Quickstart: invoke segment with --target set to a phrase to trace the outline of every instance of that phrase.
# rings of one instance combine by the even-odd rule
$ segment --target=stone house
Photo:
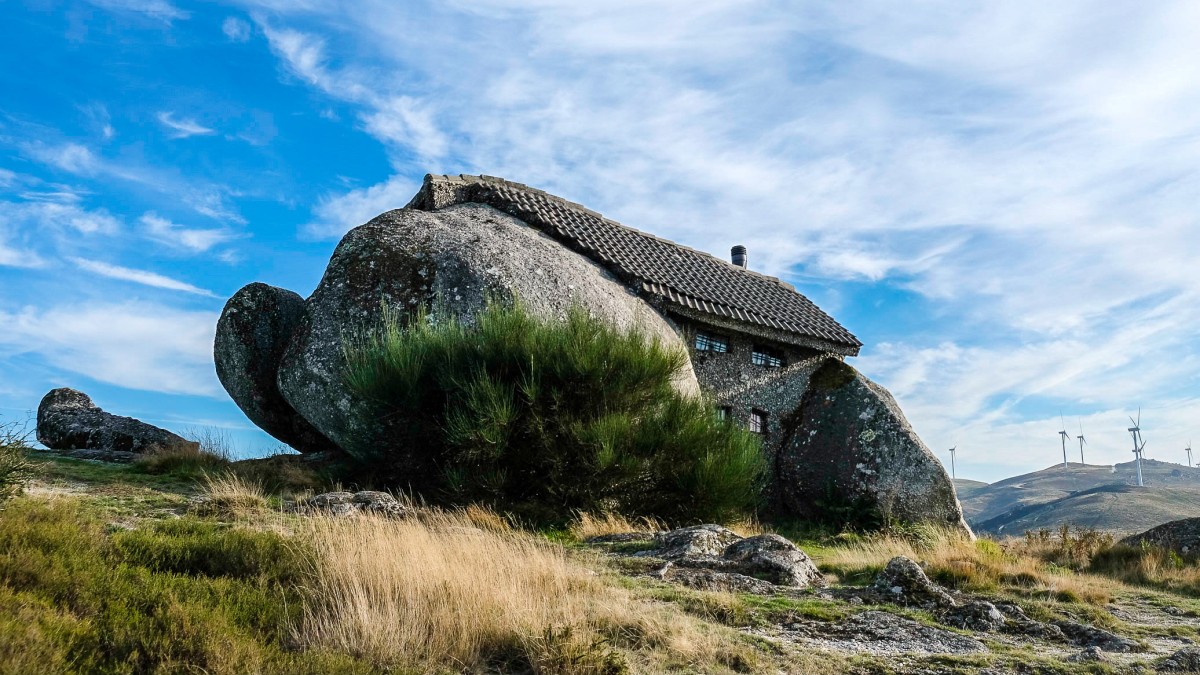
[[[458,204],[485,204],[522,220],[565,247],[599,264],[665,317],[686,340],[696,378],[704,394],[712,398],[721,414],[764,436],[764,446],[772,456],[784,440],[786,421],[799,405],[814,371],[828,359],[857,355],[862,342],[792,286],[776,278],[748,269],[746,247],[735,246],[728,261],[612,221],[582,206],[525,185],[490,176],[459,176],[427,175],[420,191],[406,208],[432,211]]]

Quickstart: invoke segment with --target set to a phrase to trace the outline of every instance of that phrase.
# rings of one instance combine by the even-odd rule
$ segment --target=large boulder
[[[252,422],[277,439],[301,452],[315,453],[335,449],[334,444],[294,410],[279,391],[277,380],[280,362],[292,336],[301,323],[305,314],[305,301],[294,292],[256,282],[241,288],[226,304],[217,325],[214,346],[214,357],[218,378],[233,400]]]
[[[943,467],[912,429],[890,393],[835,357],[830,359],[814,373],[802,402],[787,422],[788,434],[780,448],[777,461],[773,496],[784,513],[796,517],[826,520],[836,518],[867,527],[896,522],[935,524],[971,535],[950,479]]]
[[[50,449],[66,451],[81,450],[97,450],[109,453],[141,453],[153,447],[196,446],[195,442],[187,440],[171,432],[129,417],[113,415],[97,407],[85,393],[69,388],[59,388],[48,392],[43,398],[38,408],[36,433],[38,441]]]
[[[637,327],[671,344],[681,344],[677,328],[599,265],[564,247],[518,219],[484,205],[464,204],[429,212],[408,209],[390,211],[347,233],[339,244],[318,287],[307,300],[304,315],[290,339],[279,368],[277,382],[282,397],[310,424],[348,453],[362,455],[357,449],[386,433],[385,421],[364,419],[354,413],[358,401],[344,380],[344,352],[349,338],[378,325],[386,308],[399,312],[425,307],[470,322],[492,298],[503,302],[518,299],[535,315],[562,318],[576,304],[621,327]],[[699,393],[699,386],[689,365],[676,384],[683,392]]]

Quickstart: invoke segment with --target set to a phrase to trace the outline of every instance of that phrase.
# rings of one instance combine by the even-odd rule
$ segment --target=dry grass
[[[854,538],[813,553],[820,565],[844,578],[860,583],[866,582],[894,556],[904,556],[924,563],[931,578],[948,586],[970,591],[993,591],[1004,586],[1035,597],[1100,604],[1108,603],[1121,584],[1114,580],[1093,574],[1081,574],[1046,561],[1033,554],[1016,541],[1007,541],[1003,545],[990,539],[971,540],[955,532],[929,529],[908,536],[883,534]]]
[[[193,504],[189,510],[196,515],[218,517],[229,519],[239,519],[262,513],[268,506],[267,498],[260,484],[254,481],[246,479],[232,472],[224,472],[216,474],[207,474],[202,477],[200,499]]]
[[[222,469],[230,465],[227,445],[214,444],[213,438],[220,438],[215,436],[195,442],[174,443],[166,446],[154,446],[138,457],[136,466],[147,473],[158,474],[181,474],[190,475]]]
[[[644,532],[651,533],[663,531],[669,529],[664,523],[654,518],[646,517],[631,519],[619,514],[610,513],[594,514],[586,512],[579,512],[570,526],[568,531],[578,540],[585,541],[594,537],[635,532]]]
[[[537,673],[621,673],[637,662],[649,663],[652,671],[692,666],[708,672],[728,671],[723,661],[754,660],[753,650],[732,634],[717,636],[710,633],[721,628],[705,625],[671,607],[640,601],[572,558],[561,547],[542,538],[509,529],[502,519],[478,509],[452,512],[424,511],[416,519],[392,520],[369,517],[350,519],[314,518],[303,535],[316,553],[310,598],[295,633],[301,644],[323,646],[369,659],[382,668],[404,665],[417,671],[530,670]],[[746,652],[733,659],[727,655],[740,645]]]

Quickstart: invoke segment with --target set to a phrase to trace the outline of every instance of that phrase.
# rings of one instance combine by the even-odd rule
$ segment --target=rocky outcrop
[[[654,534],[653,548],[637,551],[633,556],[666,561],[654,574],[659,578],[699,589],[756,593],[771,593],[779,587],[801,588],[825,585],[824,577],[807,554],[785,538],[775,534],[766,534],[743,538],[720,525],[706,524]],[[594,544],[623,543],[630,540],[618,535],[610,536],[603,541],[593,540]],[[649,535],[642,533],[629,533],[645,541]]]
[[[278,438],[302,426],[270,394],[273,380],[283,401],[306,423],[347,453],[386,432],[376,421],[364,422],[353,413],[358,402],[344,381],[343,358],[346,340],[379,325],[385,306],[400,313],[424,307],[470,322],[491,298],[506,301],[517,298],[535,315],[563,318],[577,304],[623,328],[637,327],[671,344],[681,345],[676,328],[605,269],[564,247],[518,219],[484,205],[463,204],[431,212],[408,209],[390,211],[349,232],[339,244],[318,287],[305,302],[302,314],[283,290],[246,287],[228,304],[218,327],[218,364],[230,373],[253,373],[254,386],[225,385],[242,409],[268,422]],[[699,393],[699,387],[689,365],[676,384],[683,392]],[[242,308],[270,307],[277,319],[240,318]],[[236,359],[264,354],[257,368],[235,363],[220,365],[226,352]]]
[[[277,439],[302,452],[313,453],[334,449],[334,445],[294,410],[279,391],[277,380],[280,362],[292,336],[305,317],[305,302],[297,293],[260,283],[252,283],[239,290],[226,304],[217,325],[214,347],[214,357],[218,378],[234,401],[252,422]]]
[[[378,491],[361,491],[353,493],[346,491],[333,492],[318,494],[295,505],[294,510],[301,513],[341,517],[361,514],[395,518],[402,518],[410,515],[410,510],[389,493]]]
[[[788,423],[788,433],[776,459],[775,498],[781,510],[789,516],[822,520],[839,519],[859,525],[884,524],[891,521],[935,524],[970,534],[949,475],[912,429],[891,394],[838,359],[829,359],[811,378],[808,392]]]
[[[63,451],[94,450],[110,453],[141,453],[155,447],[198,446],[195,442],[187,440],[171,432],[129,417],[113,415],[97,407],[85,393],[69,388],[59,388],[48,392],[43,398],[38,408],[36,434],[38,441],[50,449]]]
[[[1183,556],[1200,558],[1200,518],[1188,518],[1165,523],[1139,534],[1131,536],[1121,540],[1122,544],[1139,547],[1145,544],[1169,549]]]

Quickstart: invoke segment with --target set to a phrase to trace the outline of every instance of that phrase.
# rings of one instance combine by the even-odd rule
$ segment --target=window
[[[721,421],[725,421],[730,419],[732,414],[732,409],[728,406],[721,406],[716,409],[717,419]]]
[[[716,353],[727,353],[729,349],[728,340],[725,338],[704,333],[696,333],[694,346],[697,351],[710,351]]]
[[[752,432],[765,435],[768,429],[768,418],[767,413],[759,410],[752,410],[750,415],[749,430]]]
[[[776,351],[767,347],[755,346],[752,351],[752,362],[754,365],[774,368],[781,367],[785,364],[781,355]]]

